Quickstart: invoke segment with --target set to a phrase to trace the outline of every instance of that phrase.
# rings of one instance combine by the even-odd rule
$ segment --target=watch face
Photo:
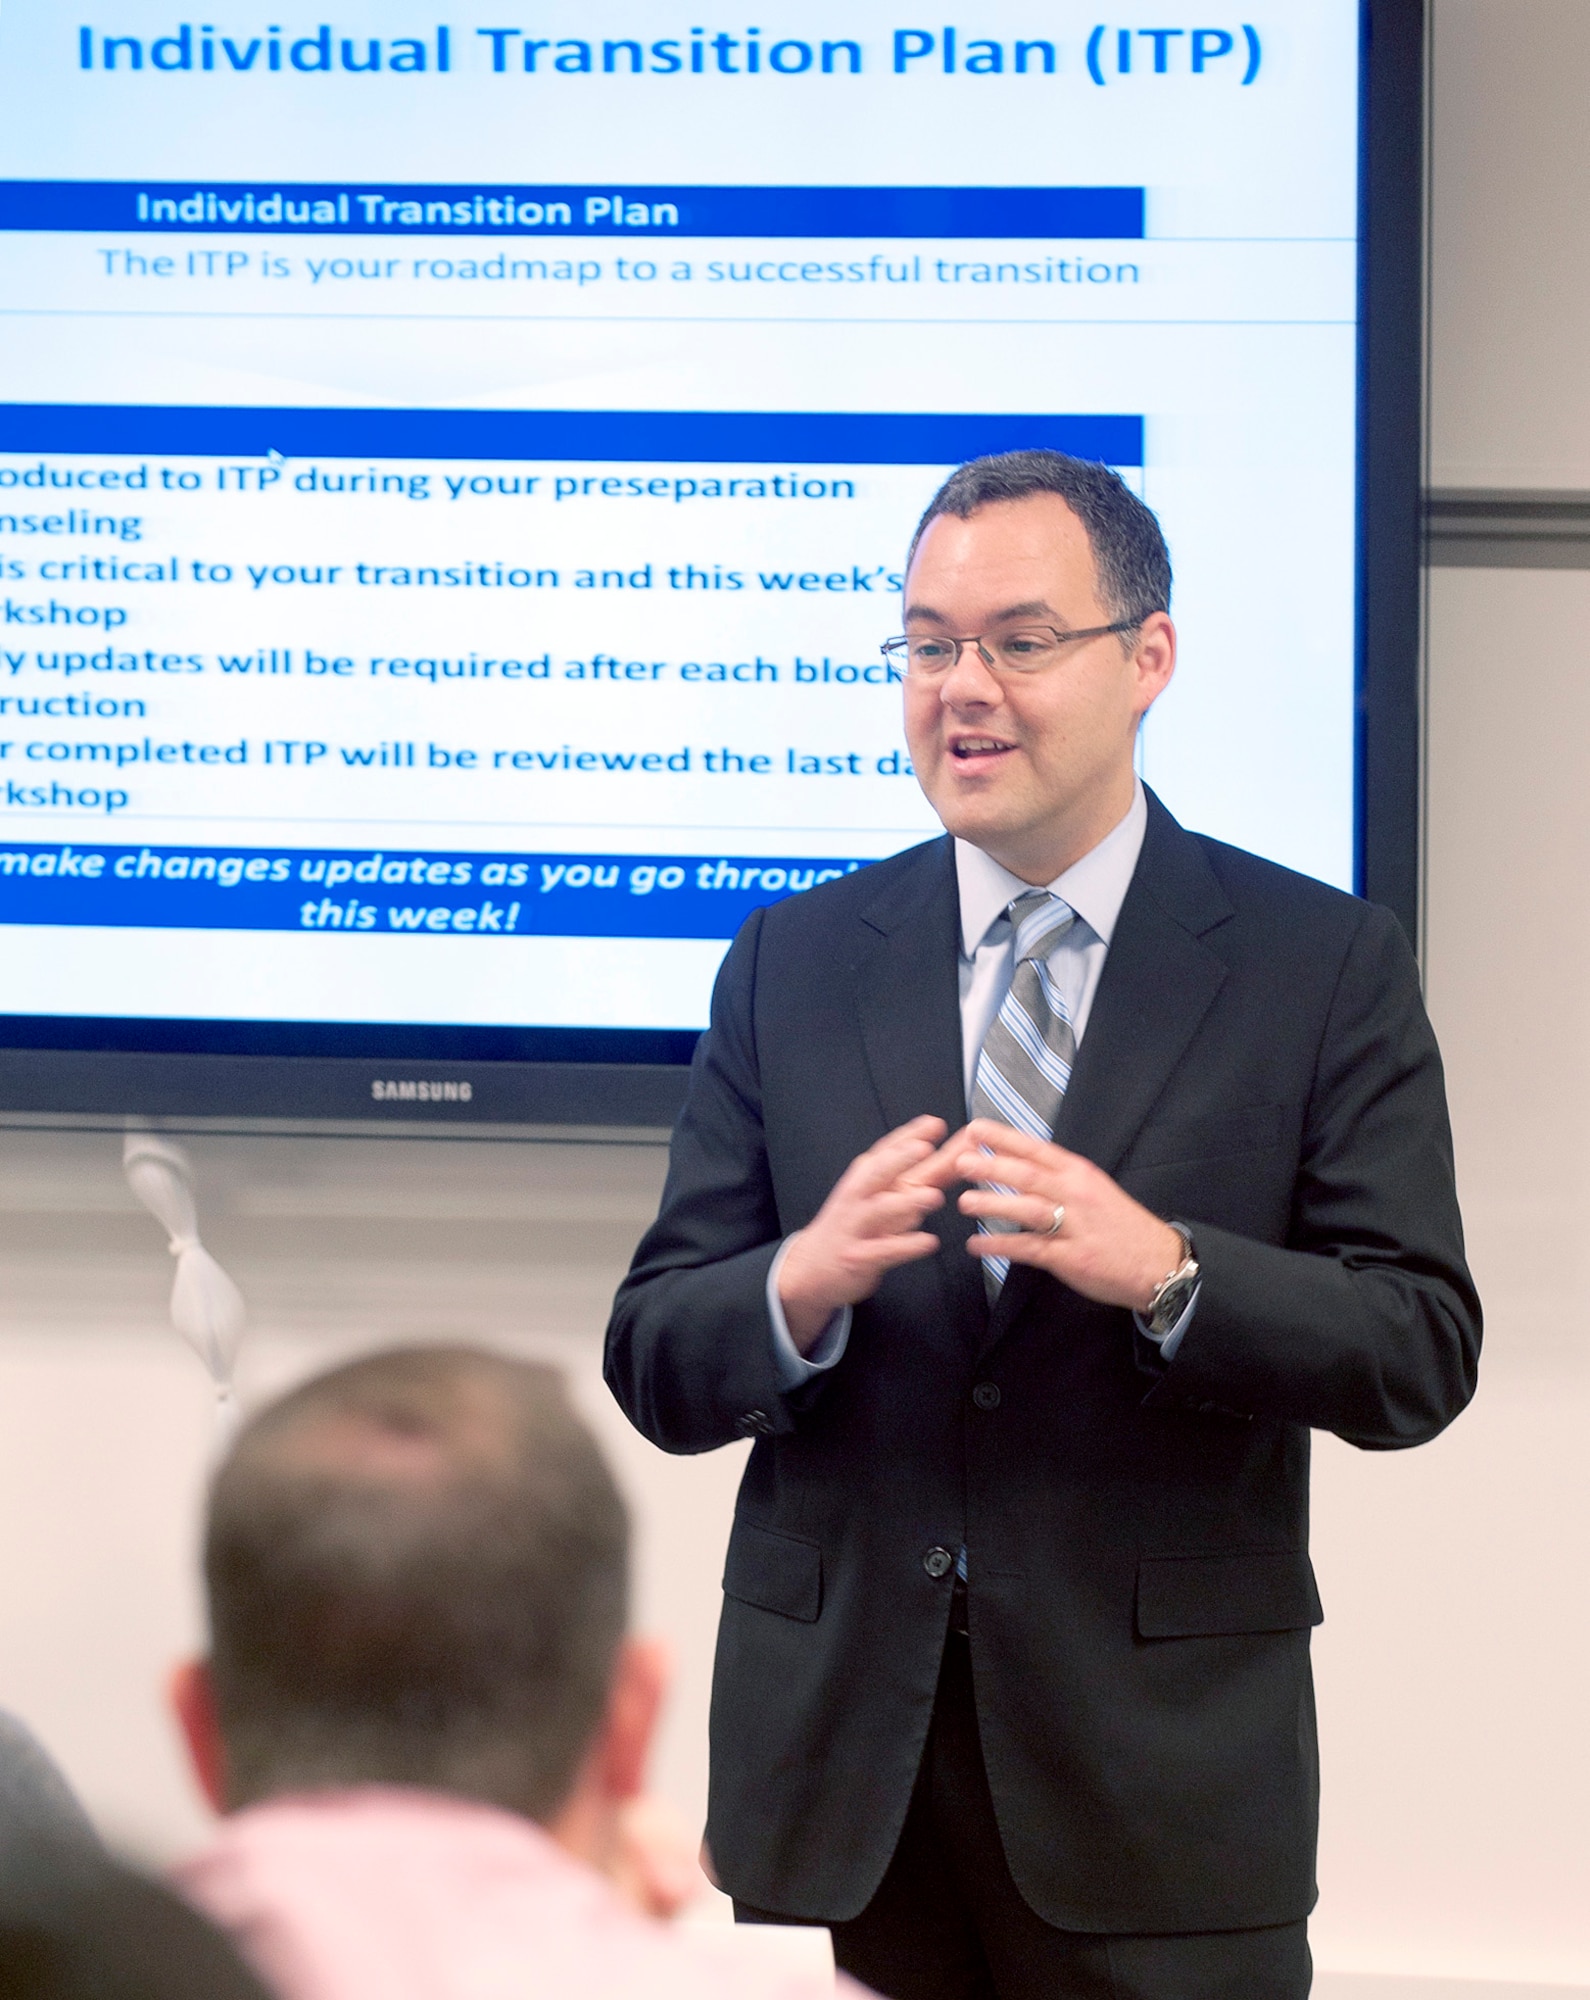
[[[1175,1324],[1185,1309],[1198,1281],[1196,1266],[1193,1271],[1172,1281],[1161,1294],[1155,1306],[1150,1323],[1156,1333],[1167,1333]]]

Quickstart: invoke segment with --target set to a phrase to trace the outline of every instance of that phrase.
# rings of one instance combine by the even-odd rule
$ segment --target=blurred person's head
[[[554,1370],[473,1349],[433,1348],[375,1354],[306,1383],[257,1415],[241,1432],[212,1485],[205,1556],[212,1654],[178,1673],[173,1696],[200,1781],[218,1810],[232,1811],[284,1795],[375,1785],[419,1787],[505,1808],[543,1824],[571,1850],[599,1863],[612,1845],[619,1810],[638,1793],[663,1681],[657,1649],[626,1637],[628,1527],[625,1507],[599,1451]]]
[[[213,1925],[172,1892],[102,1856],[65,1855],[56,1843],[48,1842],[24,1855],[17,1853],[0,1886],[0,1993],[7,2000],[269,2000],[265,1988]]]

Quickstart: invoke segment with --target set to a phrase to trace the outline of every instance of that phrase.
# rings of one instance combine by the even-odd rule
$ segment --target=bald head
[[[214,1682],[231,1806],[292,1790],[376,1782],[426,1786],[496,1803],[546,1821],[565,1798],[602,1714],[626,1611],[627,1517],[611,1476],[554,1371],[475,1350],[440,1347],[376,1355],[315,1379],[264,1411],[242,1433],[213,1485],[206,1551]]]

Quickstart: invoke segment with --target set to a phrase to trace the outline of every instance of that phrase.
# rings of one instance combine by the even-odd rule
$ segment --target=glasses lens
[[[907,671],[912,674],[927,677],[945,674],[953,664],[957,655],[957,646],[953,640],[927,636],[909,636],[904,643]]]
[[[1072,634],[1061,634],[1049,628],[1026,628],[973,640],[914,634],[885,644],[883,651],[893,659],[903,656],[907,673],[920,678],[938,678],[949,672],[965,647],[972,646],[982,661],[990,662],[1001,672],[1017,675],[1039,671],[1055,660]]]
[[[998,664],[1005,671],[1018,674],[1040,670],[1059,655],[1060,645],[1058,635],[1047,628],[1034,628],[1009,632],[986,641]]]

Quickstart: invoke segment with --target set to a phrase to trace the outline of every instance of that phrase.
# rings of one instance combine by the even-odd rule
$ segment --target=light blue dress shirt
[[[1139,782],[1127,814],[1101,842],[1047,886],[1076,912],[1076,920],[1057,941],[1046,962],[1052,980],[1064,998],[1079,1049],[1117,920],[1139,858],[1147,823],[1147,799]],[[1014,935],[1006,913],[1011,902],[1032,887],[973,845],[957,838],[954,843],[961,921],[959,983],[964,1083],[968,1102],[982,1044],[1008,990],[1014,971]],[[791,1390],[837,1364],[847,1345],[852,1321],[850,1307],[837,1312],[809,1352],[802,1356],[789,1333],[776,1284],[791,1238],[786,1238],[769,1270],[766,1293],[775,1362],[783,1389]],[[1165,1360],[1173,1356],[1191,1322],[1197,1303],[1196,1293],[1172,1329],[1157,1339]],[[1136,1325],[1149,1338],[1155,1338],[1140,1315]]]

